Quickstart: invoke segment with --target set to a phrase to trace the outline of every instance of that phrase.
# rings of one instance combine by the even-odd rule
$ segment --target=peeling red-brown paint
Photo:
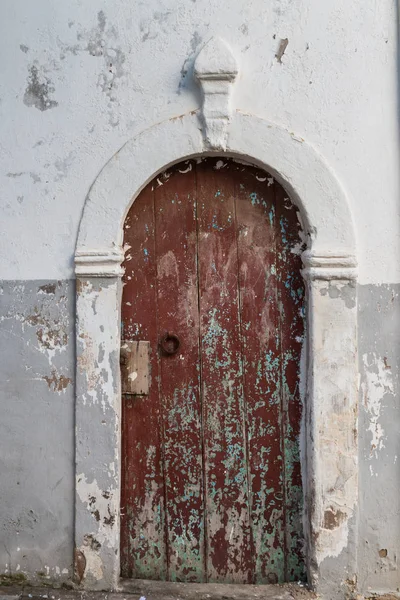
[[[332,530],[336,528],[347,518],[346,514],[339,510],[335,510],[332,508],[325,511],[324,516],[324,522],[323,527],[326,529],[330,529]]]
[[[97,509],[93,511],[92,512],[92,513],[98,523],[100,520],[100,514],[98,509]]]
[[[109,526],[111,527],[114,525],[115,521],[115,515],[111,513],[110,507],[109,505],[107,506],[108,516],[103,518],[103,520],[104,524]]]
[[[82,294],[87,287],[89,283],[79,278],[77,278],[76,281],[76,291],[78,295]]]
[[[66,389],[68,385],[72,384],[72,379],[63,375],[58,374],[53,368],[51,377],[47,376],[43,376],[43,378],[47,383],[50,389],[54,391],[60,392]]]
[[[82,551],[75,549],[74,554],[74,574],[76,582],[80,584],[84,576],[85,571],[86,567],[86,559]]]
[[[25,317],[23,322],[27,322],[29,325],[37,327],[36,336],[40,345],[49,350],[66,346],[68,341],[68,335],[64,329],[64,324],[57,319],[53,320],[45,316],[39,312],[39,309],[34,309],[37,311],[32,314]]]
[[[56,284],[54,283],[50,284],[45,284],[39,287],[39,291],[41,291],[47,294],[54,295],[56,291]]]
[[[201,162],[189,161],[176,166],[149,183],[134,203],[125,222],[126,257],[122,307],[124,340],[149,340],[151,349],[151,382],[149,396],[127,396],[123,399],[121,560],[123,576],[184,581],[203,581],[272,583],[304,577],[302,518],[301,514],[302,492],[299,450],[301,407],[299,388],[299,358],[304,336],[304,285],[300,273],[301,243],[296,211],[272,176],[226,159],[208,159]],[[176,354],[170,357],[159,351],[159,340],[167,332],[179,335],[182,344]]]

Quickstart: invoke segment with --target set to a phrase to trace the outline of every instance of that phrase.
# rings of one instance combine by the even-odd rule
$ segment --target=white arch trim
[[[245,158],[270,172],[283,184],[292,200],[299,206],[305,227],[310,236],[310,249],[315,256],[352,259],[355,267],[355,243],[354,228],[347,198],[337,178],[319,153],[301,138],[275,124],[256,117],[236,111],[230,123],[226,154]],[[160,123],[144,131],[126,143],[105,166],[94,183],[87,197],[80,226],[76,256],[77,274],[83,274],[86,263],[93,263],[93,270],[99,270],[103,266],[104,275],[119,274],[110,265],[117,265],[120,259],[124,220],[132,202],[148,182],[161,170],[178,161],[204,153],[204,144],[197,113],[192,112]]]
[[[353,223],[346,194],[333,172],[319,153],[303,139],[277,125],[236,110],[228,123],[226,152],[216,152],[256,164],[274,175],[283,185],[299,210],[309,240],[308,249],[303,253],[304,271],[308,293],[308,336],[305,348],[302,373],[305,402],[303,436],[303,475],[305,495],[304,525],[307,541],[306,556],[310,583],[331,600],[345,597],[347,581],[351,580],[355,572],[354,544],[357,497],[357,421],[356,292],[356,247]],[[81,221],[75,258],[77,282],[76,486],[76,556],[85,566],[77,578],[82,585],[92,589],[112,589],[118,587],[119,575],[120,413],[120,381],[119,377],[121,265],[123,258],[123,223],[131,204],[148,182],[159,172],[176,162],[192,157],[212,153],[203,138],[198,112],[193,112],[157,124],[128,141],[108,162],[95,181],[87,197]]]

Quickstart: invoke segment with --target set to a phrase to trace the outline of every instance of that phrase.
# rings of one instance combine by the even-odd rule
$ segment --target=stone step
[[[313,600],[318,597],[301,584],[266,585],[204,584],[193,584],[140,580],[125,580],[121,582],[119,591],[109,592],[94,592],[74,590],[41,588],[37,587],[9,588],[1,588],[0,600],[136,600]]]

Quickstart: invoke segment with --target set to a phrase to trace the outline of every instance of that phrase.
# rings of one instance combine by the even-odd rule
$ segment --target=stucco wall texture
[[[334,170],[349,197],[357,234],[359,359],[359,506],[357,546],[353,549],[358,561],[358,592],[396,591],[400,585],[398,558],[400,551],[400,436],[399,367],[400,345],[400,226],[397,79],[397,14],[395,2],[384,0],[378,3],[307,0],[213,0],[149,0],[142,2],[93,0],[68,2],[4,0],[0,3],[0,52],[3,57],[0,82],[1,235],[0,248],[0,574],[21,573],[30,580],[58,583],[72,578],[74,482],[75,293],[73,260],[79,224],[87,192],[104,164],[128,139],[155,123],[199,108],[202,99],[193,80],[193,60],[204,43],[215,34],[223,37],[232,47],[241,68],[235,88],[235,106],[276,123],[311,143]],[[279,52],[282,40],[288,40],[283,55]]]

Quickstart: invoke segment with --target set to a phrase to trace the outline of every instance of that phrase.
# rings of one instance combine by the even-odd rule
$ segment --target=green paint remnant
[[[275,215],[275,208],[276,207],[272,206],[269,212],[269,221],[271,226],[273,226]]]
[[[249,196],[251,200],[251,204],[254,206],[255,206],[261,203],[257,195],[257,193],[253,192],[252,191]]]
[[[4,573],[0,574],[0,586],[5,586],[22,585],[26,582],[27,578],[26,577],[23,573],[19,572],[15,573]]]

